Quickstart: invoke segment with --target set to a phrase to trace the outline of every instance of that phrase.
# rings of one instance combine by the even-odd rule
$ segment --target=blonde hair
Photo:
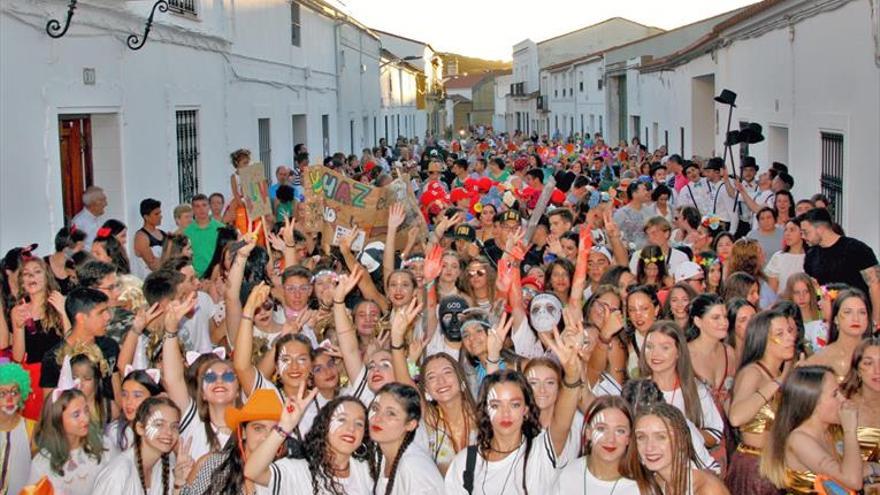
[[[130,311],[135,312],[139,309],[146,306],[147,302],[142,289],[143,285],[143,281],[134,275],[127,274],[117,276],[121,287],[120,294],[118,299],[122,306]]]

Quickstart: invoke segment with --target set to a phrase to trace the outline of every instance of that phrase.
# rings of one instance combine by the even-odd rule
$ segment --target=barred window
[[[198,159],[199,155],[198,142],[198,110],[178,110],[176,114],[177,146],[178,168],[179,198],[181,203],[189,203],[191,199],[198,191]]]
[[[293,46],[301,46],[301,26],[300,5],[295,1],[291,1],[291,42]]]
[[[820,179],[821,191],[830,200],[829,210],[834,221],[838,224],[842,224],[843,196],[844,141],[844,135],[835,133],[821,132],[821,174]]]
[[[270,119],[266,118],[260,118],[258,121],[259,156],[260,161],[264,166],[266,177],[271,177],[271,170],[272,166],[271,153],[270,126]]]
[[[198,15],[197,14],[197,5],[196,7],[197,0],[168,0],[168,6],[170,11],[181,14],[186,14],[194,16]]]

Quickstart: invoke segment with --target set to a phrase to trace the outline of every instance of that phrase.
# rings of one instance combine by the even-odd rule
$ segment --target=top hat
[[[727,89],[723,89],[719,96],[714,97],[714,100],[720,103],[734,107],[736,107],[735,102],[737,94]]]

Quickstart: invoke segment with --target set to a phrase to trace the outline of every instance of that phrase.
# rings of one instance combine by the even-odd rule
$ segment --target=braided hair
[[[152,412],[159,407],[165,406],[170,408],[177,412],[179,418],[181,413],[178,407],[168,397],[150,397],[143,402],[138,409],[135,419],[135,424],[140,424],[144,429]],[[144,493],[148,493],[142,455],[143,438],[136,427],[134,430],[134,451],[136,463],[136,468]],[[170,478],[170,452],[161,454],[162,470],[162,494],[169,494],[173,488]]]
[[[539,410],[532,393],[531,388],[521,372],[508,369],[503,369],[486,376],[482,383],[478,405],[478,449],[484,458],[492,449],[491,442],[494,436],[494,431],[488,410],[489,406],[488,401],[489,392],[497,385],[504,383],[512,383],[520,388],[526,408],[526,412],[521,429],[525,444],[525,452],[523,462],[522,488],[524,494],[528,495],[527,480],[527,467],[534,438],[540,434],[542,430],[539,418]]]
[[[416,427],[404,434],[403,440],[392,462],[385,491],[385,495],[391,495],[400,461],[407,448],[415,438],[416,428],[421,418],[421,397],[417,389],[409,385],[391,382],[385,385],[377,392],[376,397],[370,407],[369,416],[373,416],[379,410],[378,398],[384,394],[392,396],[404,410],[406,415],[404,421],[406,423],[415,422]],[[371,456],[370,461],[371,474],[374,480],[373,491],[375,495],[378,481],[382,475],[381,471],[382,450],[374,449],[375,455]]]
[[[311,453],[306,458],[311,476],[311,482],[314,493],[329,493],[333,495],[345,495],[345,491],[336,480],[333,472],[332,463],[333,455],[329,447],[330,422],[336,409],[344,403],[355,404],[363,410],[365,417],[364,436],[362,445],[353,453],[351,457],[358,460],[367,460],[373,444],[365,434],[368,429],[365,408],[361,402],[353,396],[348,395],[335,398],[329,402],[320,410],[304,440],[305,451]]]

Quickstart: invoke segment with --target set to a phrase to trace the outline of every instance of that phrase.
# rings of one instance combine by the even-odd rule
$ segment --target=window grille
[[[198,110],[181,110],[176,112],[177,148],[179,196],[181,203],[189,203],[191,199],[198,191],[198,159],[199,155],[198,138]]]

